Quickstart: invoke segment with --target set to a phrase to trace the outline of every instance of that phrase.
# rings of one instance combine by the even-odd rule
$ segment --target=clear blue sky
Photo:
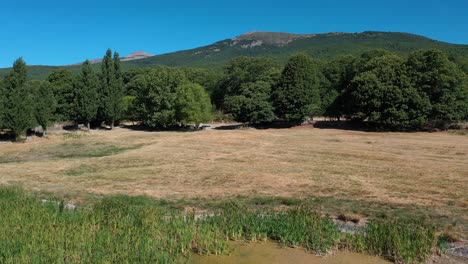
[[[108,47],[118,51],[123,57],[134,50],[143,50],[154,54],[158,54],[210,44],[216,41],[236,36],[248,31],[275,31],[301,33],[319,33],[335,31],[350,32],[358,32],[370,30],[408,32],[423,35],[434,39],[453,43],[468,44],[468,0],[400,0],[386,1],[368,0],[340,1],[336,0],[320,1],[295,0],[279,1],[258,1],[252,0],[218,1],[147,1],[135,0],[129,1],[69,0],[51,1],[26,0],[22,1],[3,1],[0,7],[0,67],[9,67],[17,57],[23,56],[28,64],[61,65],[102,57]]]

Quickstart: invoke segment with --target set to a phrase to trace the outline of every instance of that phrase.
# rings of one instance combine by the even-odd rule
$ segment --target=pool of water
[[[276,243],[268,241],[269,242],[255,243],[233,243],[233,250],[231,254],[226,256],[201,256],[194,253],[191,257],[191,262],[201,264],[236,264],[240,263],[247,264],[251,263],[254,264],[288,264],[292,263],[299,264],[303,263],[314,264],[386,264],[391,263],[381,258],[354,253],[340,252],[335,254],[324,256],[324,257],[305,252],[304,249],[287,248],[283,248]]]

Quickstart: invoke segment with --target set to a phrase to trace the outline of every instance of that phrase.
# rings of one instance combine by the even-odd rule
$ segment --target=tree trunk
[[[87,125],[88,132],[90,129],[90,122],[88,121],[86,125]]]

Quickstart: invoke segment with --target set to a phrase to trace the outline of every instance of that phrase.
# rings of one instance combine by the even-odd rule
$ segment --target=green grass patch
[[[80,176],[84,174],[91,173],[93,173],[97,171],[97,168],[93,166],[83,164],[75,168],[70,169],[65,171],[64,174],[68,176]]]
[[[16,161],[18,157],[12,156],[0,156],[0,164],[5,163],[11,163]]]
[[[301,247],[314,253],[325,254],[332,250],[340,248],[382,256],[401,263],[425,262],[436,244],[435,229],[420,222],[397,220],[386,220],[372,221],[362,233],[342,235],[331,219],[319,213],[309,206],[297,206],[281,211],[269,209],[253,209],[237,203],[229,203],[221,205],[213,213],[200,215],[171,208],[171,203],[163,200],[159,201],[143,196],[130,197],[122,196],[105,197],[89,207],[68,211],[60,200],[45,203],[19,189],[2,187],[0,193],[0,263],[178,263],[182,260],[189,261],[191,251],[204,255],[229,253],[229,240],[261,241],[272,239],[284,246],[293,247]]]
[[[56,158],[80,158],[101,157],[115,155],[123,152],[129,150],[135,149],[141,147],[141,145],[133,146],[119,146],[111,144],[105,143],[91,143],[87,144],[76,142],[68,142],[59,145],[47,150],[46,153]]]
[[[63,136],[64,139],[79,139],[87,136],[87,134],[79,132],[72,132],[68,133],[64,133]]]
[[[468,136],[468,130],[466,129],[459,129],[455,130],[450,130],[449,133],[456,135],[464,136]]]
[[[4,156],[0,157],[0,163],[12,163],[17,162],[38,161],[60,159],[70,159],[85,158],[102,157],[114,155],[130,150],[141,148],[142,144],[134,145],[127,145],[121,146],[103,142],[92,142],[88,143],[76,142],[67,142],[62,144],[46,146],[39,148],[35,148],[27,152],[10,154],[12,156]]]

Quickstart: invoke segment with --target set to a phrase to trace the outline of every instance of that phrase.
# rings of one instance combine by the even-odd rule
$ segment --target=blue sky
[[[336,0],[322,1],[291,0],[285,1],[259,1],[251,0],[221,1],[145,1],[137,0],[127,1],[71,0],[49,1],[25,0],[23,1],[4,1],[0,7],[0,67],[9,67],[16,58],[22,56],[28,64],[61,65],[102,57],[108,47],[118,51],[123,57],[134,50],[142,50],[155,54],[159,54],[211,44],[216,41],[236,36],[248,31],[275,31],[299,33],[348,32],[359,32],[369,30],[409,32],[452,43],[468,44],[468,0],[423,1],[415,0],[372,1],[368,0],[340,1]]]

